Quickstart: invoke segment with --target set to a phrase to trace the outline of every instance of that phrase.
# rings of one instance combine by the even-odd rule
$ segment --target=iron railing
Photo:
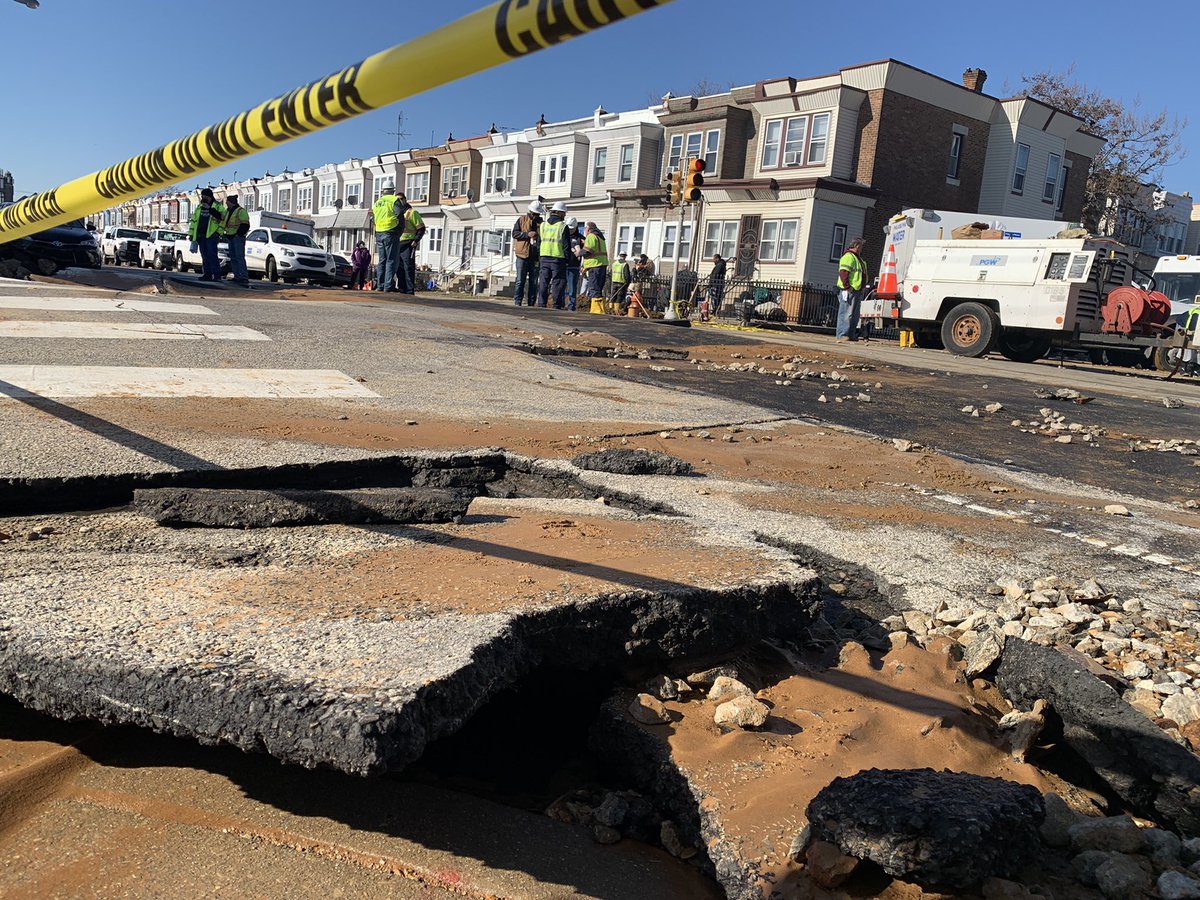
[[[794,281],[729,278],[722,279],[698,278],[693,274],[684,272],[679,275],[675,290],[675,300],[690,303],[693,318],[699,318],[702,301],[708,300],[710,318],[734,324],[746,324],[792,330],[835,331],[838,312],[838,292],[832,287]],[[644,304],[652,310],[663,311],[670,292],[671,276],[658,275],[643,279],[633,279],[640,285]],[[898,328],[890,319],[872,330],[871,337],[898,339]]]

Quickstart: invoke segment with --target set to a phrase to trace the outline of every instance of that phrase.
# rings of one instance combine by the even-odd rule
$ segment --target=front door
[[[758,253],[761,231],[762,217],[758,215],[745,215],[741,217],[737,249],[736,276],[740,278],[753,278]]]
[[[473,250],[474,230],[472,227],[465,227],[463,235],[463,240],[461,256],[461,263],[464,268],[469,266]]]

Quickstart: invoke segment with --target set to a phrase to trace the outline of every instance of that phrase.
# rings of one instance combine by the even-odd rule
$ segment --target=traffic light
[[[667,185],[666,192],[666,197],[668,206],[672,207],[680,205],[682,201],[683,181],[683,172],[677,169],[668,174],[666,180]]]
[[[685,184],[683,190],[683,201],[690,203],[695,203],[700,201],[702,194],[700,189],[704,183],[703,173],[705,169],[705,161],[699,157],[688,160],[685,170]]]

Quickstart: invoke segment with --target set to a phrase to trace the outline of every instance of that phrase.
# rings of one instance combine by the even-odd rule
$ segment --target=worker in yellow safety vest
[[[403,207],[400,198],[396,193],[393,179],[385,178],[381,185],[382,193],[372,206],[370,217],[374,228],[376,240],[376,272],[373,290],[377,292],[396,292],[395,283],[398,254],[399,231]]]
[[[567,212],[567,205],[560,200],[552,206],[548,219],[539,226],[539,280],[537,303],[538,308],[546,308],[548,299],[557,310],[563,308],[566,285],[566,270],[567,256],[571,252],[569,231],[564,220]]]
[[[615,309],[623,313],[630,276],[630,269],[625,252],[620,252],[616,261],[612,263],[611,280],[612,291],[611,301]]]
[[[229,193],[226,198],[226,212],[222,232],[228,244],[233,279],[235,283],[244,287],[250,286],[245,257],[246,236],[250,229],[250,220],[248,211],[239,204],[237,196]]]
[[[867,283],[867,268],[861,254],[865,243],[864,239],[860,237],[853,240],[839,261],[837,278],[838,294],[838,315],[836,329],[836,342],[857,341],[859,320],[861,304]]]
[[[588,221],[585,226],[585,235],[582,254],[582,266],[586,284],[585,293],[587,297],[603,298],[608,264],[607,248],[604,236],[595,222]]]
[[[214,192],[209,188],[204,188],[200,195],[200,201],[190,218],[189,235],[193,252],[199,252],[202,262],[200,280],[214,282],[221,279],[218,245],[224,219],[224,211],[216,204]]]
[[[402,193],[399,197],[401,208],[401,226],[398,247],[397,276],[401,293],[412,295],[416,289],[415,252],[426,231],[426,227],[420,214],[408,201]]]

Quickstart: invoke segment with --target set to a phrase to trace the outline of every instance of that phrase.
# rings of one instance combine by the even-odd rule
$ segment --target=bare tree
[[[672,92],[672,96],[684,96],[699,97],[723,93],[732,89],[735,85],[733,81],[718,82],[702,76],[691,87],[681,93]],[[647,104],[653,106],[658,105],[661,101],[662,96],[668,92],[664,91],[657,95],[652,93],[647,95]]]
[[[1145,218],[1146,223],[1155,224],[1156,212],[1146,204],[1147,194],[1144,185],[1162,182],[1165,168],[1187,155],[1180,138],[1188,122],[1166,112],[1148,113],[1141,108],[1140,98],[1127,102],[1107,96],[1075,79],[1073,66],[1061,72],[1045,70],[1021,76],[1024,93],[1083,119],[1087,130],[1104,140],[1104,145],[1094,159],[1088,176],[1082,218],[1085,227],[1096,230],[1111,206]]]

